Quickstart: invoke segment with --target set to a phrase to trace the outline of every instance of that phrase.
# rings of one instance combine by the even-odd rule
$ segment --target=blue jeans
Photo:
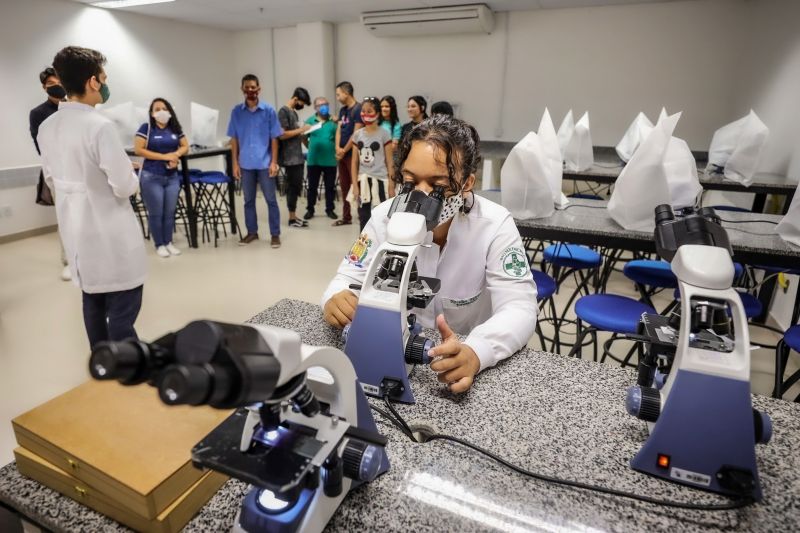
[[[141,185],[141,195],[148,213],[148,217],[150,232],[156,247],[163,246],[172,242],[172,238],[175,227],[175,215],[181,184],[181,176],[177,173],[171,176],[161,175],[142,170],[140,179]]]
[[[277,177],[270,177],[267,169],[241,169],[242,190],[244,195],[245,224],[248,234],[257,234],[258,230],[256,203],[255,204],[257,187],[260,186],[267,203],[270,234],[274,236],[280,236],[280,214],[276,194]]]

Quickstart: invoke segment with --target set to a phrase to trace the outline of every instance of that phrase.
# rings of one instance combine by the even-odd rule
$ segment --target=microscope
[[[353,322],[344,329],[345,352],[351,360],[365,393],[375,397],[387,397],[403,403],[414,403],[414,398],[408,379],[409,373],[415,364],[429,364],[428,352],[434,343],[421,334],[421,328],[411,310],[415,308],[425,309],[439,291],[441,283],[439,279],[420,276],[417,269],[416,258],[428,232],[437,225],[444,197],[444,187],[436,187],[429,195],[414,189],[413,183],[407,182],[390,207],[386,241],[380,245],[367,271],[363,285],[351,285],[350,289],[361,290]]]
[[[193,321],[177,332],[170,333],[151,343],[135,340],[97,343],[90,358],[90,373],[95,380],[116,380],[127,386],[146,382],[157,388],[161,400],[168,405],[204,405],[236,411],[191,450],[193,465],[218,471],[253,485],[237,514],[233,532],[321,532],[350,490],[375,479],[390,468],[385,452],[386,438],[378,433],[368,404],[348,358],[336,348],[304,345],[295,331],[260,325],[237,325],[211,321]]]
[[[675,482],[721,494],[760,501],[762,496],[756,464],[755,444],[769,442],[772,431],[771,418],[752,407],[750,389],[750,349],[748,325],[739,294],[732,287],[734,272],[731,247],[726,232],[712,208],[687,209],[677,215],[667,204],[655,208],[655,241],[658,255],[671,263],[672,271],[677,275],[680,294],[680,309],[669,316],[643,314],[638,334],[629,337],[647,344],[647,350],[638,367],[637,385],[627,390],[626,407],[630,414],[648,423],[649,437],[630,463],[634,469]]]

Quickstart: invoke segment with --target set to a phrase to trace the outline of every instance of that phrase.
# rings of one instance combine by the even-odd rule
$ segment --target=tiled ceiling
[[[127,8],[123,10],[132,12],[230,30],[243,30],[294,25],[301,22],[323,21],[336,22],[358,21],[361,12],[391,9],[400,9],[465,4],[477,2],[453,0],[176,0],[172,2]],[[663,2],[671,0],[484,0],[493,11],[508,11],[563,8]],[[73,0],[81,3],[90,4],[98,0]]]

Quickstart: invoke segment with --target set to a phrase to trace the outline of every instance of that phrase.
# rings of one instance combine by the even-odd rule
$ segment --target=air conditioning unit
[[[468,33],[491,33],[494,26],[494,19],[493,12],[484,4],[467,5],[378,11],[361,13],[361,22],[371,34],[380,37],[412,36],[441,34]]]

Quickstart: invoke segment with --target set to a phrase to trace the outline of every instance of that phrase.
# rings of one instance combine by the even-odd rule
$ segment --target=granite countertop
[[[654,531],[674,527],[682,531],[788,531],[800,529],[800,479],[800,405],[755,395],[754,406],[769,413],[775,427],[772,442],[756,449],[765,501],[738,511],[704,511],[671,509],[530,480],[460,446],[439,441],[426,444],[413,443],[377,416],[378,428],[389,437],[388,451],[392,467],[387,474],[351,493],[329,523],[327,531],[550,531]],[[419,367],[411,375],[417,404],[396,406],[409,423],[424,423],[500,453],[510,461],[535,472],[696,504],[719,502],[716,496],[650,477],[632,470],[627,463],[647,436],[645,424],[624,413],[624,389],[636,381],[633,371],[526,349],[495,367],[480,374],[471,392],[457,397],[442,388],[429,368]],[[115,531],[115,524],[84,507],[20,476],[12,464],[0,470],[0,497],[53,530]],[[307,344],[340,346],[338,331],[324,324],[317,305],[284,299],[251,320],[297,330]],[[187,526],[187,532],[228,530],[246,489],[240,481],[229,481]]]
[[[537,233],[546,230],[585,236],[595,242],[601,242],[601,238],[613,238],[653,244],[653,233],[648,231],[626,230],[613,220],[606,209],[608,202],[603,200],[595,200],[570,198],[570,206],[562,210],[556,210],[552,216],[535,219],[514,220],[523,236],[537,237]],[[779,258],[782,265],[790,261],[794,265],[800,264],[800,248],[788,243],[775,233],[775,223],[779,222],[783,216],[757,213],[720,211],[718,215],[723,219],[736,222],[723,222],[735,254],[757,256],[768,264],[770,259]],[[478,191],[479,194],[497,203],[501,203],[501,191]],[[771,222],[745,222],[749,220],[763,220]]]

